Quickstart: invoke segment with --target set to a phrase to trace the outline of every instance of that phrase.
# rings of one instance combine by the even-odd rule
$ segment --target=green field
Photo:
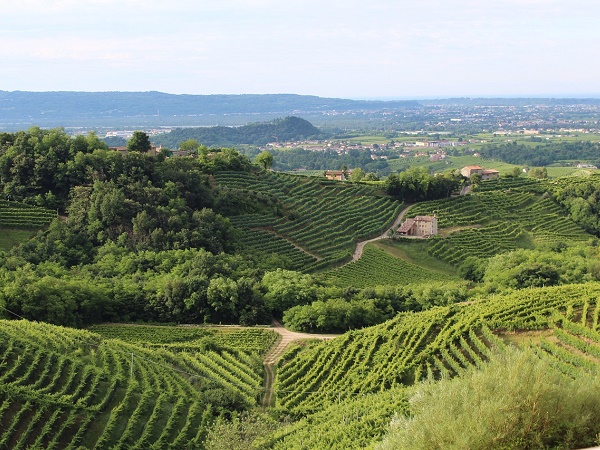
[[[36,234],[36,232],[32,230],[28,230],[7,228],[0,228],[0,250],[8,250],[28,240]]]
[[[49,209],[28,205],[22,203],[4,200],[0,200],[0,227],[13,228],[20,228],[33,229],[40,228],[49,224],[53,218],[57,218],[57,212]]]
[[[175,326],[149,325],[107,324],[90,326],[88,330],[110,339],[118,339],[125,342],[142,345],[148,347],[158,347],[174,351],[198,351],[206,348],[207,344],[249,351],[254,351],[263,355],[273,344],[277,338],[277,334],[271,330],[259,328],[247,329],[231,326],[220,327],[196,326]]]
[[[496,160],[492,160],[471,156],[448,156],[443,160],[434,162],[430,161],[428,157],[413,157],[393,159],[388,160],[389,167],[394,171],[406,170],[409,167],[421,166],[436,172],[449,172],[453,170],[459,170],[469,165],[478,165],[486,169],[495,169],[499,171],[501,175],[511,174],[515,167],[521,167],[516,165],[506,163]]]

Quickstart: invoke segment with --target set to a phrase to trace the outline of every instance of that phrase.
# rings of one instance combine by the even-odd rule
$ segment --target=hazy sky
[[[419,98],[437,96],[495,96],[600,95],[600,3],[596,0],[221,0],[20,0],[3,2],[0,23],[0,90],[161,91],[171,93],[204,94],[290,93],[349,98]]]

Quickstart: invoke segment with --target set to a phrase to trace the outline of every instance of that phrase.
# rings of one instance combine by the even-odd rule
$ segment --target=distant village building
[[[327,170],[325,173],[326,178],[331,180],[346,181],[351,176],[352,172],[352,170],[340,171],[342,170]]]
[[[461,169],[461,174],[469,179],[473,175],[477,174],[480,175],[482,180],[486,180],[497,179],[499,178],[499,171],[492,169],[484,169],[479,166],[466,166]]]
[[[396,234],[403,236],[408,236],[429,237],[438,233],[438,222],[436,216],[418,216],[406,219],[398,229]]]

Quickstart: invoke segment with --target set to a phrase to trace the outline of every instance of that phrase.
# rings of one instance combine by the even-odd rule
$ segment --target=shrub
[[[473,370],[458,378],[437,383],[426,382],[416,387],[411,399],[411,416],[399,416],[392,420],[390,433],[378,449],[495,449],[581,448],[597,444],[600,437],[600,380],[583,375],[575,379],[568,378],[551,368],[548,363],[538,359],[532,352],[513,349],[494,356],[490,362],[480,370]]]

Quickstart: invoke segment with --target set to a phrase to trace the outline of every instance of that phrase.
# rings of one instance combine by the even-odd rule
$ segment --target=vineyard
[[[40,228],[49,224],[57,215],[56,211],[50,210],[43,208],[12,201],[0,200],[0,228]]]
[[[230,188],[261,193],[277,200],[287,213],[283,218],[267,214],[248,214],[231,217],[232,223],[243,230],[245,244],[248,249],[277,254],[290,261],[290,267],[301,269],[308,272],[326,267],[332,263],[348,259],[351,255],[355,244],[362,239],[382,233],[393,221],[402,208],[402,204],[382,194],[373,186],[358,184],[348,184],[320,178],[312,178],[279,173],[267,172],[258,174],[237,172],[220,172],[215,175],[216,184]]]
[[[531,247],[537,244],[548,244],[560,242],[583,243],[588,242],[592,236],[587,233],[579,226],[566,217],[558,205],[548,198],[538,196],[532,193],[516,190],[486,191],[456,198],[419,203],[411,208],[411,215],[422,215],[435,214],[438,218],[440,227],[458,227],[459,231],[452,233],[446,237],[439,235],[431,238],[428,252],[433,256],[457,266],[468,257],[488,258],[497,254],[523,247]]]
[[[417,313],[401,313],[394,319],[383,324],[363,330],[350,332],[330,342],[315,345],[307,350],[296,346],[283,356],[278,370],[276,388],[278,406],[292,414],[301,415],[317,412],[357,395],[382,392],[426,378],[438,378],[459,375],[468,367],[477,366],[486,361],[491,349],[504,347],[506,343],[500,336],[517,332],[551,329],[554,337],[539,341],[535,347],[540,357],[551,359],[556,367],[566,373],[582,370],[594,373],[600,369],[599,303],[600,283],[515,291],[511,294],[491,296],[469,304],[440,307]]]
[[[0,448],[22,449],[31,448],[57,449],[62,448],[194,448],[200,445],[214,416],[223,410],[244,409],[256,405],[262,389],[262,362],[258,352],[239,349],[240,345],[247,338],[254,339],[256,346],[263,348],[275,338],[267,332],[261,339],[262,329],[245,336],[239,331],[214,335],[218,345],[197,346],[191,349],[167,348],[205,335],[206,330],[184,329],[169,339],[168,327],[104,327],[97,330],[109,334],[118,334],[129,341],[106,338],[96,333],[22,321],[1,321],[0,333]],[[156,337],[154,349],[129,342],[153,339],[152,334]]]
[[[116,325],[92,325],[89,330],[106,338],[115,339],[152,348],[161,348],[173,351],[187,351],[194,352],[206,347],[208,342],[219,347],[255,352],[262,355],[273,345],[277,338],[277,333],[271,330],[258,328],[216,327],[176,326],[130,325]]]
[[[448,281],[456,278],[409,263],[393,256],[381,249],[371,246],[367,246],[364,251],[362,257],[356,261],[326,273],[323,278],[329,283],[343,287],[352,286],[360,288],[371,286],[395,284],[402,285],[414,283],[416,279],[420,283]]]

